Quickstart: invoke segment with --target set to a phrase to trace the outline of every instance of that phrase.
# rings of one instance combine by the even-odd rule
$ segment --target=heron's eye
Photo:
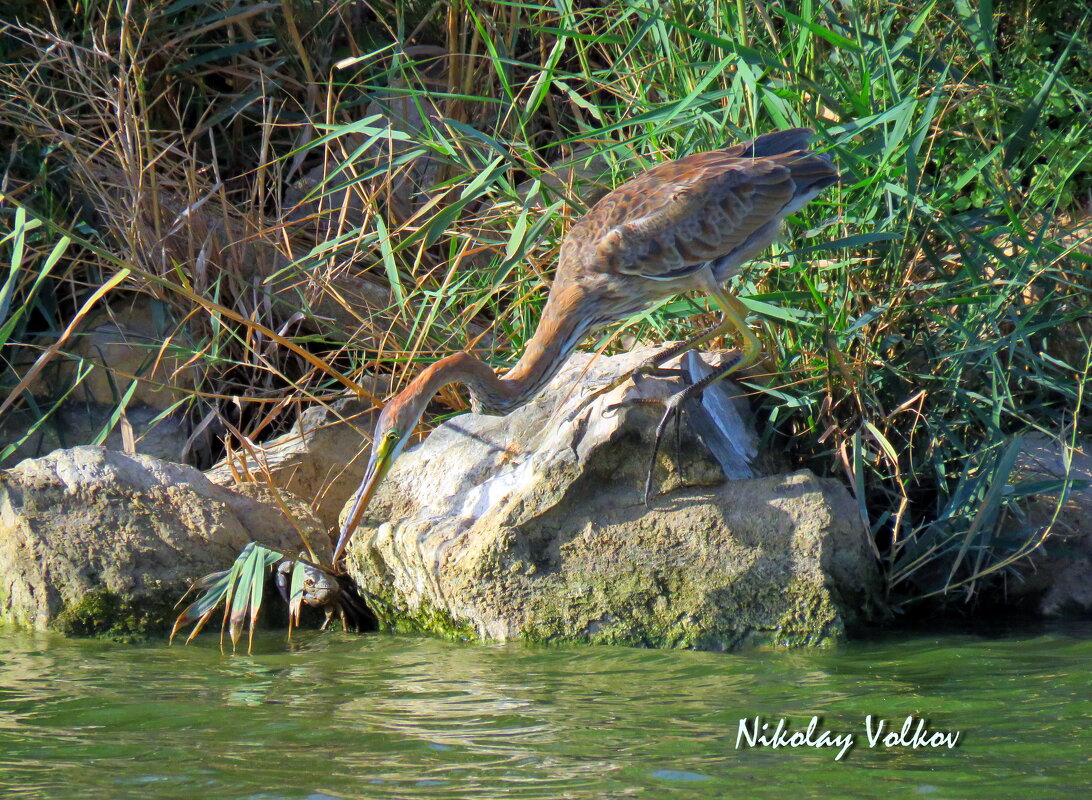
[[[401,437],[398,431],[392,429],[385,434],[385,438],[389,441],[393,442],[398,440]]]

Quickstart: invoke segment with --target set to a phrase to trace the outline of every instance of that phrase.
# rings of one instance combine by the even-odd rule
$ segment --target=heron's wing
[[[823,157],[796,150],[763,158],[749,153],[773,152],[779,142],[764,142],[763,138],[725,150],[698,154],[655,167],[606,196],[580,223],[580,237],[594,249],[588,262],[598,269],[659,280],[675,280],[701,268],[704,264],[732,253],[751,249],[757,239],[769,240],[787,206],[807,190],[817,191],[837,179],[836,169]],[[799,144],[805,131],[769,135],[781,138],[780,145]]]

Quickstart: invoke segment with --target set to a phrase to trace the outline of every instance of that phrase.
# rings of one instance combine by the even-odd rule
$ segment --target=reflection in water
[[[280,636],[266,635],[254,656],[221,656],[213,636],[190,648],[134,647],[23,634],[0,635],[0,792],[33,798],[137,796],[155,798],[484,798],[725,797],[746,784],[749,797],[784,797],[786,793],[871,796],[878,785],[915,795],[981,797],[1025,791],[1038,796],[1074,793],[1085,781],[1092,734],[1089,730],[1092,626],[1008,638],[928,637],[850,645],[827,651],[755,651],[738,654],[645,651],[620,648],[544,648],[466,645],[413,637],[305,635],[286,653]],[[844,763],[824,749],[734,749],[739,719],[758,715],[771,722],[783,717],[798,731],[815,715],[833,732],[858,734],[858,744]],[[862,723],[869,713],[897,728],[906,716],[926,717],[931,728],[964,732],[956,750],[868,749]]]

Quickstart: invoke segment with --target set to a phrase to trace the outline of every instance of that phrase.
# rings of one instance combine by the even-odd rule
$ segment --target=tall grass
[[[190,413],[223,419],[239,443],[263,439],[290,424],[300,403],[324,402],[373,373],[392,373],[395,387],[429,360],[472,346],[499,368],[511,363],[534,330],[564,232],[603,191],[655,163],[785,126],[811,125],[845,172],[845,181],[792,219],[786,241],[750,267],[735,287],[764,329],[769,373],[748,383],[764,412],[767,438],[802,466],[845,478],[883,556],[892,600],[974,598],[988,577],[1013,570],[1049,533],[1020,523],[1023,499],[1055,487],[1022,483],[1012,474],[1021,434],[1037,430],[1072,448],[1089,429],[1092,158],[1087,147],[1092,90],[1091,16],[1085,3],[1002,5],[932,2],[899,7],[883,3],[503,2],[379,3],[371,11],[350,3],[159,2],[120,13],[115,3],[80,3],[67,24],[30,15],[4,29],[3,112],[12,144],[0,214],[11,231],[1,245],[10,268],[0,293],[0,342],[8,404],[30,402],[26,365],[66,354],[55,343],[87,304],[133,292],[167,301],[204,374]],[[675,299],[605,335],[602,344],[674,338],[702,322],[709,305],[698,297]],[[440,413],[466,407],[456,391],[441,396]],[[92,292],[125,271],[102,299]]]

